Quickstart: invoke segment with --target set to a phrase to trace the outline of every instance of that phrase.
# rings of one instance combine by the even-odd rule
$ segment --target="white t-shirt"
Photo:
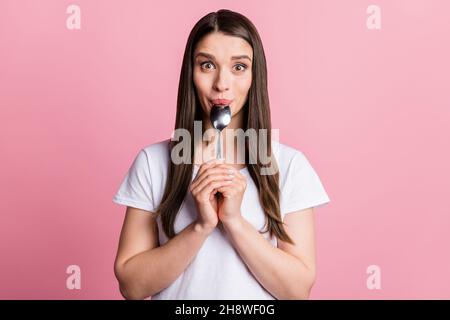
[[[218,227],[210,234],[183,273],[168,287],[152,297],[152,299],[210,299],[214,300],[239,299],[275,299],[256,279],[250,271],[233,246],[220,222]],[[168,171],[168,164],[170,160],[169,149],[169,139],[149,145],[139,151],[112,201],[116,203],[153,212],[160,203],[164,192]],[[278,164],[280,173],[280,205],[282,218],[289,213],[308,208],[322,205],[331,202],[317,174],[303,153],[295,149],[273,140],[272,145],[273,152]],[[256,229],[263,230],[265,222],[265,216],[260,204],[257,189],[246,167],[240,170],[247,178],[247,187],[241,205],[241,213]],[[177,234],[197,218],[197,214],[195,204],[192,196],[189,191],[175,220],[174,230]],[[160,246],[169,240],[163,231],[159,216],[157,220]],[[268,232],[263,235],[273,246],[277,247],[277,239],[273,236],[270,240]],[[194,171],[191,182],[195,177],[199,167],[194,164]]]

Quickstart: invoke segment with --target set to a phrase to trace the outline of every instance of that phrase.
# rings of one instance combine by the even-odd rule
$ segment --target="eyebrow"
[[[251,63],[252,61],[248,55],[239,55],[237,56],[233,56],[232,55],[231,60],[248,59]],[[203,52],[199,52],[196,56],[196,57],[200,56],[204,56],[205,57],[213,60],[215,59],[214,55]]]

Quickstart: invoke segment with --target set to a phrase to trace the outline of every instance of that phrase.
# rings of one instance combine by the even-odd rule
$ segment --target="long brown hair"
[[[179,81],[175,129],[186,129],[194,138],[194,121],[202,119],[202,112],[193,81],[193,56],[197,43],[206,35],[213,32],[221,32],[225,34],[242,38],[250,44],[253,50],[252,81],[248,94],[248,100],[243,107],[245,130],[252,128],[257,132],[261,129],[267,129],[266,139],[267,154],[278,168],[275,159],[272,155],[270,110],[267,86],[267,72],[266,61],[262,43],[256,28],[250,20],[241,14],[228,10],[223,9],[208,14],[199,20],[193,28],[188,38],[185,49]],[[257,163],[249,163],[249,154],[256,155],[255,145],[250,144],[246,136],[245,145],[245,159],[248,170],[259,192],[259,199],[266,216],[265,230],[259,232],[269,232],[270,236],[274,235],[278,238],[289,243],[294,243],[284,229],[280,211],[280,204],[279,173],[267,175],[260,174],[263,167],[258,157],[254,158]],[[195,141],[191,138],[191,160],[187,163],[175,164],[169,160],[168,179],[165,188],[164,194],[156,213],[161,215],[161,219],[164,232],[170,238],[175,237],[174,223],[176,217],[188,191],[194,168]],[[169,154],[175,145],[175,141],[170,141]]]

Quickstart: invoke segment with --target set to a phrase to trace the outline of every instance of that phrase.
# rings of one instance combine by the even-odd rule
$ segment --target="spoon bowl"
[[[213,106],[210,113],[210,118],[212,126],[220,131],[222,131],[231,121],[231,110],[229,106],[225,106],[213,105]]]
[[[216,158],[219,159],[222,157],[221,153],[221,149],[220,134],[222,130],[228,126],[231,121],[231,110],[229,106],[225,106],[213,105],[213,106],[210,113],[210,120],[213,127],[217,130],[218,130],[217,151]]]

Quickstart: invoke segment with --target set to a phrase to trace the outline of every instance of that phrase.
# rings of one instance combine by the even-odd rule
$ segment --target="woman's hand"
[[[218,204],[215,195],[217,192],[218,188],[224,187],[231,183],[231,178],[228,172],[228,168],[219,167],[219,163],[223,163],[223,159],[219,160],[212,160],[204,163],[200,166],[199,170],[190,187],[190,190],[194,199],[197,208],[198,216],[197,221],[202,228],[211,233],[218,223]]]
[[[241,206],[243,198],[247,185],[247,180],[245,176],[240,172],[231,166],[226,164],[221,164],[217,166],[221,168],[226,168],[234,177],[231,183],[227,185],[219,187],[218,192],[222,193],[218,200],[218,216],[220,221],[226,225],[227,224],[237,221],[242,218],[241,213]]]

